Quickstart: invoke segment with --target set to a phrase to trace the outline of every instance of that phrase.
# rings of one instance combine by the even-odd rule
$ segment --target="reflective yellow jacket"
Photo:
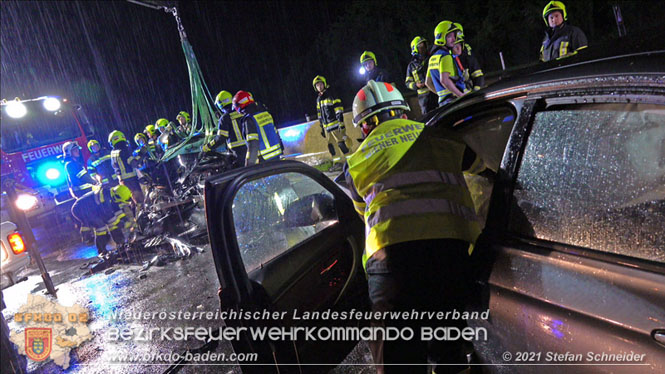
[[[384,122],[371,132],[358,149],[348,160],[347,182],[351,189],[356,210],[365,218],[366,240],[363,264],[377,251],[387,246],[403,242],[431,239],[459,239],[473,244],[480,232],[480,223],[475,213],[474,206],[462,173],[462,167],[465,145],[455,141],[433,136],[432,131],[421,123],[404,119],[395,119]]]

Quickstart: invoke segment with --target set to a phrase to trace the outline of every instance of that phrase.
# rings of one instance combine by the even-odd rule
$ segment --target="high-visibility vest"
[[[131,164],[134,159],[134,155],[130,155],[127,158],[125,154],[130,152],[128,148],[124,153],[123,150],[125,149],[115,149],[111,151],[111,157],[114,169],[121,180],[127,180],[130,178],[137,177],[136,172],[131,165]]]
[[[228,139],[228,147],[232,149],[247,145],[246,144],[246,141],[243,136],[242,131],[241,120],[243,115],[235,111],[228,113],[228,119],[224,119],[226,115],[222,117],[221,125],[218,133]]]
[[[265,160],[274,159],[272,158],[279,157],[282,153],[282,149],[273,119],[269,112],[263,110],[256,113],[247,114],[247,120],[254,121],[256,125],[256,129],[257,133],[246,133],[246,141],[259,140],[259,155]]]
[[[355,201],[355,207],[364,214],[366,239],[363,265],[378,250],[397,243],[430,239],[459,239],[473,244],[480,232],[480,223],[462,173],[462,162],[465,145],[452,140],[431,136],[432,129],[425,129],[424,124],[406,119],[393,119],[385,122],[375,128],[348,160],[348,171],[356,191],[363,201]]]

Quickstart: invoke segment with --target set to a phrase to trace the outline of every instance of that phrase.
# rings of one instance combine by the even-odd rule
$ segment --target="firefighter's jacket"
[[[378,250],[397,243],[430,239],[459,239],[473,244],[480,232],[480,223],[476,215],[472,199],[464,181],[462,166],[466,146],[462,143],[438,136],[435,128],[425,128],[424,124],[406,119],[393,119],[383,123],[373,130],[349,159],[345,169],[345,177],[352,193],[355,208],[364,218],[366,229],[366,240],[363,264]]]
[[[137,169],[152,175],[155,167],[159,159],[158,159],[153,147],[149,145],[139,146],[133,153],[133,154],[138,163],[137,165]]]
[[[243,115],[235,111],[229,111],[231,112],[224,113],[218,122],[218,130],[216,136],[208,143],[208,147],[211,149],[218,147],[220,142],[226,141],[228,148],[232,149],[241,147],[247,145],[243,135],[242,120]]]
[[[323,93],[318,95],[317,100],[317,116],[323,129],[329,132],[339,128],[344,129],[344,122],[343,113],[344,111],[342,103],[338,96],[334,95],[333,91],[328,87]]]
[[[79,198],[89,191],[95,183],[95,181],[82,164],[77,160],[68,157],[65,161],[65,168],[67,176],[67,182],[70,193],[74,198]]]
[[[439,105],[455,97],[453,93],[441,83],[440,78],[443,73],[448,73],[450,78],[458,89],[464,93],[469,91],[465,84],[463,71],[460,68],[460,64],[456,63],[455,58],[448,49],[436,46],[429,60],[427,75],[431,76],[438,98]]]
[[[114,173],[110,152],[105,149],[101,148],[98,152],[91,154],[88,160],[87,164],[87,168],[89,173],[99,175],[102,183],[109,183],[109,182],[117,179]]]
[[[540,53],[540,60],[545,62],[559,58],[564,57],[569,54],[575,53],[580,50],[586,48],[588,45],[587,38],[582,30],[565,22],[554,28],[548,28],[542,43]]]
[[[133,154],[126,141],[121,141],[116,144],[111,152],[112,166],[120,181],[122,181],[138,177],[135,168],[138,167],[138,159]]]
[[[417,83],[425,84],[426,80],[427,70],[428,58],[422,56],[418,55],[413,56],[407,67],[406,77],[405,80],[405,84],[408,88],[412,90],[417,91],[418,95],[426,95],[429,93],[429,89],[425,85],[421,88],[417,88]]]
[[[129,227],[133,224],[131,210],[128,204],[114,202],[110,195],[110,190],[106,187],[99,188],[95,186],[94,190],[82,196],[72,207],[72,213],[76,218],[80,220],[84,227],[88,227],[93,228],[96,235],[103,235],[107,233],[107,229],[111,231],[118,229],[123,221],[125,227]]]
[[[270,160],[280,156],[283,151],[279,135],[275,126],[273,118],[267,110],[262,106],[255,103],[248,105],[245,109],[245,113],[242,118],[243,132],[247,142],[255,140],[259,140],[259,154],[264,161]]]

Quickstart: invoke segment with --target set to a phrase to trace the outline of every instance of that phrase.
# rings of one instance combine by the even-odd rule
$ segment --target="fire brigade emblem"
[[[27,357],[34,361],[42,361],[48,358],[51,352],[52,344],[52,328],[25,328],[25,351]]]

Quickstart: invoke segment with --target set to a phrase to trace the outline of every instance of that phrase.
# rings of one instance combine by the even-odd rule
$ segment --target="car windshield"
[[[64,106],[55,111],[49,111],[44,108],[42,100],[23,102],[27,110],[26,114],[19,118],[13,118],[7,114],[4,105],[0,115],[1,141],[2,150],[7,153],[14,153],[80,137],[82,134],[70,107]]]

